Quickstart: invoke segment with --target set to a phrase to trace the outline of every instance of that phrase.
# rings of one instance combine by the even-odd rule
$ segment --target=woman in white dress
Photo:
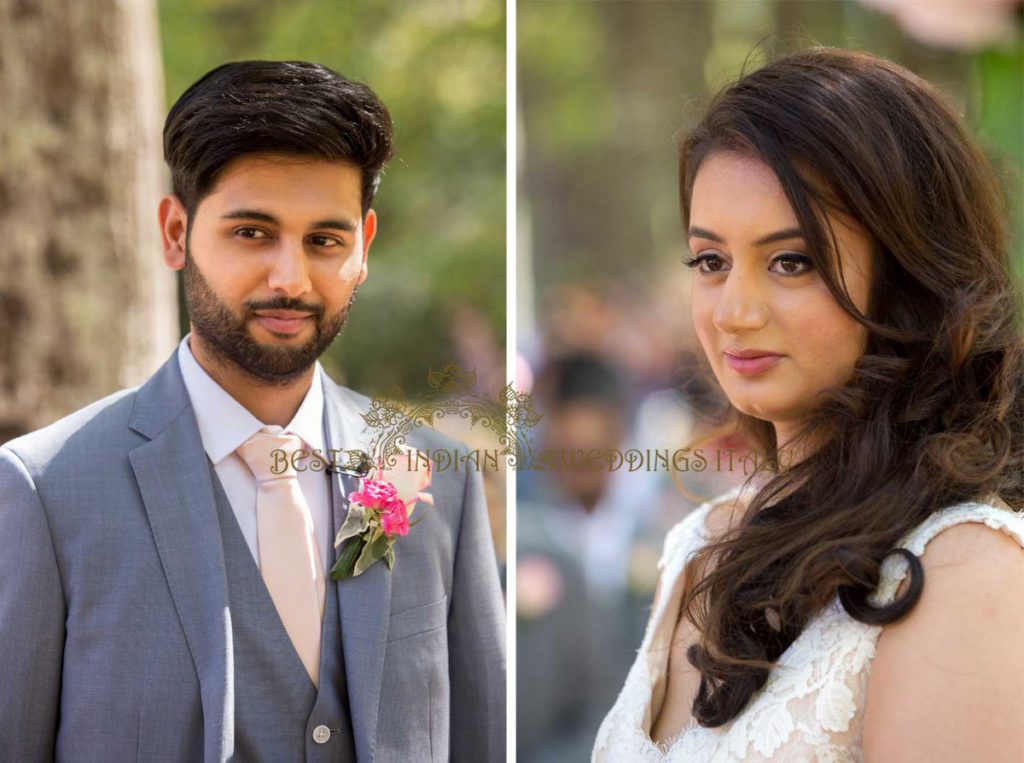
[[[779,59],[722,91],[680,146],[682,218],[693,258],[692,312],[697,336],[741,430],[758,443],[775,468],[689,514],[667,535],[650,622],[625,686],[596,737],[593,761],[1024,761],[1024,380],[1019,293],[1013,281],[1003,204],[994,174],[956,115],[932,86],[891,62],[858,52],[816,48]]]

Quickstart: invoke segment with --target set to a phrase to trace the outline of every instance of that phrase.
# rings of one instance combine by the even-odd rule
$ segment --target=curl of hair
[[[701,634],[687,656],[702,676],[692,715],[704,726],[718,727],[736,717],[764,684],[774,663],[816,614],[836,597],[853,619],[879,626],[904,617],[919,600],[925,581],[920,563],[912,553],[909,591],[887,607],[872,608],[867,597],[879,585],[881,561],[896,550],[901,538],[941,507],[994,494],[1016,508],[1024,502],[1024,372],[1018,289],[1011,275],[1003,201],[995,174],[954,113],[933,86],[893,63],[861,52],[816,48],[785,56],[742,78],[716,95],[702,120],[680,142],[680,184],[683,224],[688,229],[693,183],[702,161],[715,151],[737,152],[761,160],[775,172],[800,224],[811,260],[840,306],[868,329],[867,348],[843,387],[825,391],[797,440],[816,443],[812,453],[795,465],[770,473],[733,529],[695,554],[680,608]],[[872,283],[867,315],[856,310],[844,288],[828,213],[857,222],[873,242]],[[731,418],[775,462],[779,457],[772,426],[732,410]]]

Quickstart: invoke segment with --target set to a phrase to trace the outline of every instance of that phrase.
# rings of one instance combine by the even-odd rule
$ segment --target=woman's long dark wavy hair
[[[681,140],[680,185],[684,228],[688,228],[693,181],[702,162],[714,151],[737,152],[760,159],[774,171],[798,219],[812,261],[838,303],[869,330],[867,348],[844,387],[826,391],[800,436],[816,446],[800,463],[770,473],[733,529],[694,556],[681,608],[701,634],[686,656],[702,677],[692,711],[701,726],[719,727],[737,716],[766,681],[772,667],[817,611],[837,597],[851,617],[868,624],[889,624],[908,613],[920,598],[925,579],[919,560],[908,551],[912,579],[905,595],[881,609],[867,600],[880,581],[880,566],[905,534],[942,507],[995,494],[1018,510],[1024,502],[1024,362],[1018,296],[1008,252],[1004,202],[991,167],[936,88],[896,64],[861,52],[816,48],[785,56],[738,80],[715,97],[702,120]],[[867,315],[858,312],[843,288],[827,211],[852,217],[873,241],[873,279]],[[772,425],[731,410],[736,421],[773,460],[779,455]]]

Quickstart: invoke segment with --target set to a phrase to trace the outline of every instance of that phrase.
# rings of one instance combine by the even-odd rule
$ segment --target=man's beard
[[[323,306],[309,305],[297,299],[282,297],[261,302],[247,302],[242,306],[243,314],[240,319],[221,301],[199,270],[186,247],[186,258],[183,276],[186,304],[194,331],[219,357],[254,379],[266,384],[284,385],[300,377],[309,369],[332,342],[347,320],[350,308],[355,300],[358,288],[354,288],[348,304],[337,314],[326,316]],[[257,310],[293,310],[312,314],[314,333],[310,340],[299,346],[277,346],[261,344],[250,336],[248,325]]]

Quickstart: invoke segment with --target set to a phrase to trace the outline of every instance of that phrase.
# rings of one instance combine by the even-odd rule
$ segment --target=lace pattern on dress
[[[695,509],[668,533],[659,567],[663,581],[636,658],[618,698],[599,729],[592,757],[594,763],[638,762],[642,763],[764,761],[861,761],[864,702],[870,666],[882,627],[866,625],[850,618],[836,598],[819,612],[780,658],[765,684],[736,719],[721,727],[709,730],[692,720],[678,735],[657,746],[650,738],[652,689],[667,667],[667,654],[652,648],[656,634],[660,634],[675,584],[691,555],[706,542],[705,520],[713,506],[739,496],[739,488]],[[965,503],[938,511],[905,536],[898,544],[920,556],[929,540],[944,529],[963,522],[980,522],[1011,535],[1024,549],[1024,515],[980,503]],[[877,607],[891,602],[909,566],[901,555],[891,555],[882,565],[880,586],[869,600]]]

